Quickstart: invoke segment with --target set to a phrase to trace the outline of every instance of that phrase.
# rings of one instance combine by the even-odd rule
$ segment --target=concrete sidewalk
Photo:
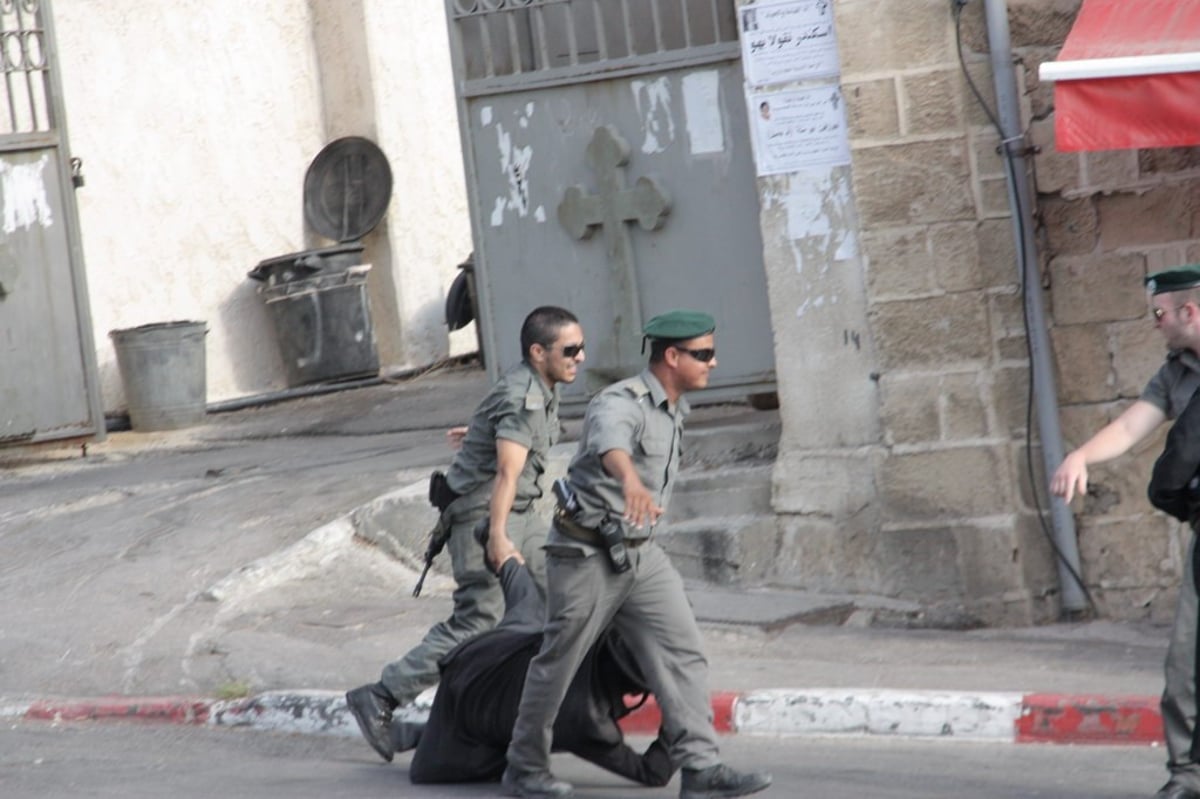
[[[422,498],[428,471],[449,461],[443,430],[466,419],[488,383],[479,370],[456,369],[407,380],[210,416],[201,427],[170,433],[118,433],[82,453],[80,446],[0,451],[0,599],[7,611],[0,625],[0,717],[33,719],[128,718],[358,735],[341,696],[346,689],[377,678],[381,665],[405,651],[449,611],[452,582],[443,574],[432,574],[420,599],[410,596],[432,513]],[[948,739],[1149,743],[1161,737],[1157,703],[1167,632],[1166,628],[1102,622],[1004,630],[905,630],[874,626],[898,605],[884,598],[769,590],[743,591],[694,583],[688,589],[707,637],[716,717],[723,733],[917,735]],[[696,425],[752,413],[742,406],[699,409]],[[652,707],[630,717],[629,730],[657,729]]]

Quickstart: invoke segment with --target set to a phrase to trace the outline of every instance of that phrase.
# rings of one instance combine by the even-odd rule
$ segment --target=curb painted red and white
[[[779,689],[744,692],[719,692],[712,695],[714,725],[720,734],[852,736],[896,736],[1005,743],[1114,744],[1157,745],[1163,741],[1158,697],[1075,694],[1026,694],[1011,692],[958,692],[834,689]],[[62,722],[85,721],[131,721],[232,726],[291,733],[357,736],[359,732],[340,691],[277,691],[237,700],[216,700],[199,697],[105,697],[97,699],[47,699],[25,702],[0,702],[0,719]],[[621,721],[627,734],[656,734],[662,719],[653,698]],[[415,720],[427,715],[433,693],[429,691],[400,713]]]

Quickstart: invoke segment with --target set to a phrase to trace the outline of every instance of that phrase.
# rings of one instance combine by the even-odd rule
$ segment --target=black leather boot
[[[373,683],[351,690],[346,695],[347,704],[357,723],[363,736],[375,751],[388,762],[393,761],[394,751],[392,747],[390,730],[392,714],[398,703],[381,683]]]

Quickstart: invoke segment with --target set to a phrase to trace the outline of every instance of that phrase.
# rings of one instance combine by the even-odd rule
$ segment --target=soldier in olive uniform
[[[547,618],[542,647],[528,668],[502,783],[505,794],[526,797],[571,797],[572,786],[553,777],[549,769],[553,727],[563,699],[586,653],[609,624],[622,636],[660,707],[663,719],[662,738],[669,748],[672,765],[683,769],[681,796],[685,799],[745,795],[769,786],[768,774],[736,772],[720,762],[707,681],[708,667],[699,630],[678,572],[653,537],[655,526],[666,505],[679,467],[681,432],[689,407],[682,393],[705,387],[716,364],[712,316],[694,311],[674,311],[651,319],[643,331],[652,344],[649,366],[637,376],[612,385],[593,398],[588,407],[578,450],[569,467],[567,482],[574,496],[562,501],[546,542]]]
[[[380,681],[347,692],[347,703],[367,741],[387,761],[394,759],[389,730],[394,709],[413,700],[420,692],[438,682],[438,660],[465,639],[496,626],[504,612],[504,598],[496,576],[485,567],[483,550],[475,543],[471,531],[483,518],[489,518],[487,556],[498,564],[517,554],[540,581],[545,568],[540,546],[546,537],[530,508],[543,491],[538,482],[546,467],[547,454],[560,434],[558,384],[573,382],[584,356],[583,332],[575,316],[561,307],[545,306],[533,310],[525,319],[519,336],[524,360],[503,375],[476,409],[446,478],[449,487],[458,497],[444,510],[442,521],[450,530],[448,544],[456,586],[452,616],[431,628],[418,646],[383,669]]]
[[[1146,280],[1156,327],[1161,331],[1170,350],[1165,363],[1151,379],[1138,400],[1078,448],[1068,454],[1051,479],[1051,491],[1069,502],[1075,494],[1087,493],[1088,466],[1120,456],[1153,433],[1165,420],[1179,418],[1200,385],[1200,264],[1150,275]],[[1197,638],[1198,604],[1194,561],[1196,541],[1193,534],[1184,564],[1184,573],[1172,635],[1165,666],[1166,681],[1161,706],[1171,777],[1153,799],[1200,799],[1200,740],[1197,736],[1196,717]],[[1152,501],[1165,487],[1151,485]]]

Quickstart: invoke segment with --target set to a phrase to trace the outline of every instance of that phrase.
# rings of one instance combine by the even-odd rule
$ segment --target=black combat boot
[[[357,723],[363,736],[373,749],[385,760],[389,762],[393,761],[394,751],[392,747],[390,729],[393,711],[399,705],[382,683],[372,683],[349,691],[346,695],[347,704]]]
[[[737,797],[755,793],[764,789],[772,783],[771,775],[764,772],[739,772],[721,763],[708,768],[697,770],[684,768],[682,772],[680,799],[717,799],[723,797]]]
[[[504,771],[501,782],[502,795],[520,797],[527,799],[566,799],[574,795],[573,787],[570,783],[557,779],[549,772],[517,772],[510,766]]]
[[[1173,781],[1168,781],[1151,799],[1200,799],[1200,793]]]

